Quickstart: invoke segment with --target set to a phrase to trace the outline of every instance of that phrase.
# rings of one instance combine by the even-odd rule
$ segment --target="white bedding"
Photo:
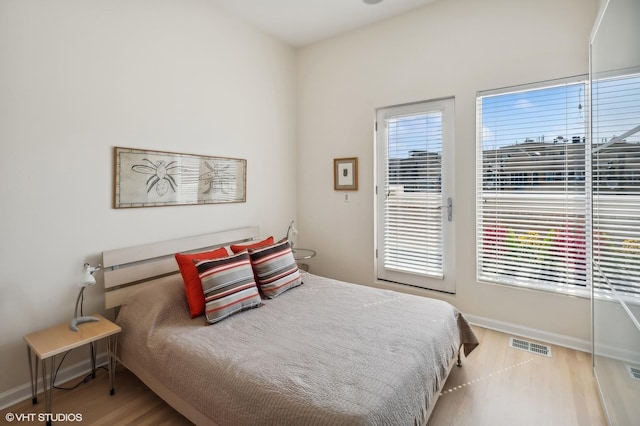
[[[192,418],[207,418],[207,423],[223,425],[420,425],[425,423],[428,409],[438,388],[447,377],[449,364],[462,344],[466,355],[479,343],[460,311],[446,302],[351,284],[303,273],[304,284],[264,303],[262,307],[238,313],[214,325],[205,326],[204,317],[190,319],[182,285],[178,280],[143,290],[121,307],[117,322],[123,329],[119,341],[119,358],[125,366],[133,365],[144,368],[144,374],[176,394],[201,415]]]

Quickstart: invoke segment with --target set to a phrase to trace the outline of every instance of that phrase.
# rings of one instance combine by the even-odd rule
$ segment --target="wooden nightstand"
[[[69,350],[104,339],[107,345],[107,367],[109,372],[110,394],[114,394],[113,382],[115,374],[115,366],[116,360],[115,355],[117,347],[117,335],[122,328],[100,315],[92,315],[100,320],[96,322],[89,322],[78,325],[79,331],[75,332],[69,329],[69,322],[23,336],[27,345],[32,391],[32,403],[37,404],[38,378],[38,364],[41,363],[45,402],[45,413],[51,413],[51,393],[53,386],[56,356]],[[47,361],[49,361],[49,376],[47,379]],[[50,418],[45,422],[50,425]]]

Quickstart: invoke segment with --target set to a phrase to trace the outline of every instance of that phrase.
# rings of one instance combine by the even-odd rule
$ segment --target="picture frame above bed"
[[[119,147],[114,147],[114,179],[113,208],[127,208],[204,204],[236,203],[246,202],[246,180],[247,160],[243,159],[200,155]]]

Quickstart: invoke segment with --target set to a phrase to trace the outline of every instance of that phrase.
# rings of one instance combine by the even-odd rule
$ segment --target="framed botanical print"
[[[242,159],[136,149],[132,148],[114,147],[114,208],[124,208],[143,207],[246,202],[246,160]]]
[[[338,158],[334,159],[334,190],[358,190],[358,160],[355,156],[351,158]]]

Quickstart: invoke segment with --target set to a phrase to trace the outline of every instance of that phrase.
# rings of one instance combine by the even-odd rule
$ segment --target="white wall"
[[[4,0],[0,1],[0,285],[0,394],[29,381],[24,334],[71,319],[83,262],[98,263],[103,250],[249,225],[260,225],[264,234],[283,235],[296,210],[295,146],[295,51],[227,16],[205,0],[41,0]],[[112,210],[113,146],[133,147],[248,159],[247,203],[228,205],[185,206],[120,210]],[[98,285],[86,290],[85,312],[101,312],[104,299],[99,272]]]
[[[488,318],[495,324],[505,323],[575,340],[583,344],[591,339],[589,300],[475,282],[475,96],[477,91],[588,73],[588,38],[597,12],[598,0],[443,0],[383,23],[301,49],[298,60],[299,103],[298,118],[300,169],[298,177],[300,246],[316,249],[318,254],[310,263],[313,272],[363,284],[376,285],[374,266],[374,142],[373,121],[376,108],[405,103],[454,96],[456,113],[456,161],[455,215],[457,295],[451,297],[433,292],[424,292],[404,287],[394,287],[447,300],[474,317]],[[350,202],[344,202],[344,193],[333,191],[332,168],[333,157],[359,157],[360,189],[350,195]]]
[[[597,74],[605,75],[609,73],[619,74],[623,72],[631,73],[632,71],[636,72],[640,63],[640,50],[634,42],[638,40],[640,35],[637,19],[640,14],[640,2],[636,0],[618,0],[609,2],[606,7],[606,12],[603,19],[599,22],[593,34],[592,60],[593,72]]]

